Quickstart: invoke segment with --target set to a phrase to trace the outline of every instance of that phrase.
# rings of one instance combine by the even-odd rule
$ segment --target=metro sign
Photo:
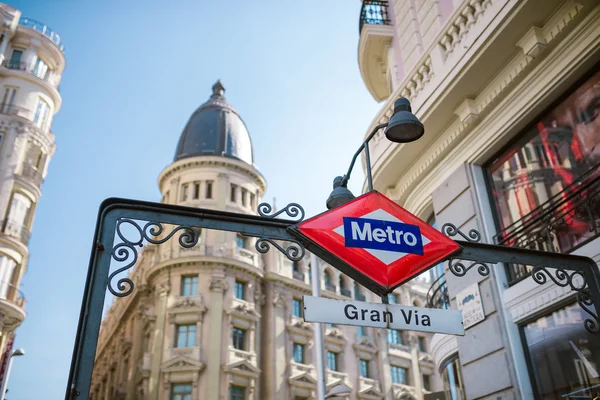
[[[341,206],[318,215],[297,225],[294,231],[333,255],[343,263],[333,265],[366,287],[380,294],[385,294],[461,249],[458,244],[445,236],[380,193],[372,191]]]

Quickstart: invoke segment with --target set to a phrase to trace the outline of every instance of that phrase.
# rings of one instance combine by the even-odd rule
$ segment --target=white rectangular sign
[[[464,335],[464,331],[461,311],[434,309],[406,306],[395,304],[385,304],[354,301],[333,300],[319,297],[303,296],[304,308],[304,321],[311,322],[330,323],[407,330],[442,333],[460,335]]]
[[[485,315],[479,289],[479,283],[474,283],[460,292],[456,296],[457,308],[463,312],[463,318],[464,328],[466,329],[484,320],[485,319]]]

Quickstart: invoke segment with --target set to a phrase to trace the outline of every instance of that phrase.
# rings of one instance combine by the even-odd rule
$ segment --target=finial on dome
[[[225,89],[221,81],[219,80],[217,80],[217,81],[212,87],[213,92],[213,96],[223,96],[225,91]]]

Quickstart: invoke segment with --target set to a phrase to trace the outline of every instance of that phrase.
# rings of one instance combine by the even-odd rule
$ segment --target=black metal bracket
[[[104,200],[100,207],[92,247],[66,394],[66,400],[88,399],[106,290],[119,297],[128,296],[134,289],[134,284],[129,277],[120,277],[114,286],[112,281],[132,268],[138,260],[138,252],[146,243],[161,244],[176,236],[181,246],[187,248],[193,247],[198,243],[199,235],[195,228],[211,229],[235,232],[258,239],[255,246],[258,252],[266,253],[272,245],[293,261],[301,260],[307,250],[355,280],[365,279],[355,269],[299,233],[295,226],[304,219],[304,210],[297,204],[293,203],[274,213],[268,204],[259,204],[259,216],[116,198]],[[442,229],[449,236],[458,235],[466,240],[456,240],[462,249],[449,258],[453,266],[450,271],[458,276],[463,276],[476,265],[480,274],[488,276],[490,269],[486,263],[517,262],[535,267],[532,275],[535,281],[541,284],[546,282],[546,275],[554,282],[562,286],[569,286],[576,291],[579,304],[594,319],[586,319],[585,325],[589,332],[597,333],[600,329],[600,322],[594,309],[600,309],[600,276],[597,266],[590,258],[478,243],[481,237],[477,231],[470,231],[467,236],[451,225]],[[374,282],[366,282],[365,287],[382,297],[394,288],[383,287]],[[111,273],[110,268],[112,260],[125,264]],[[577,276],[583,277],[585,284],[578,287],[573,279]],[[128,232],[138,232],[130,239],[123,228],[129,226]],[[454,259],[473,262],[468,267]],[[284,213],[293,219],[275,218]],[[548,269],[556,269],[555,275],[551,274]]]

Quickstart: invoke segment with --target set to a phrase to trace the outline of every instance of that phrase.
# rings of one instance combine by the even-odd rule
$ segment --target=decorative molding
[[[228,289],[228,284],[226,280],[226,279],[218,277],[214,277],[211,279],[210,286],[210,291],[223,293],[227,291]]]

